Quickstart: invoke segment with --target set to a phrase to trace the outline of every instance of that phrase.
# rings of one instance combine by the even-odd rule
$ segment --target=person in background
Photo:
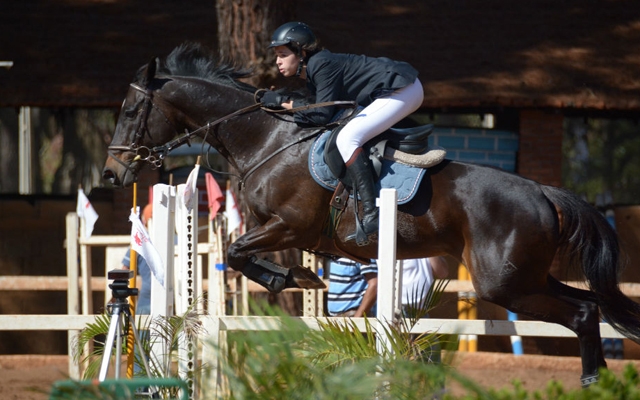
[[[331,262],[329,269],[329,287],[327,297],[327,307],[330,316],[349,317],[375,317],[376,311],[375,306],[377,295],[378,272],[376,263],[365,265],[346,258],[341,258]]]
[[[424,303],[427,299],[427,295],[435,279],[445,279],[448,275],[448,266],[444,257],[432,257],[426,258],[401,260],[403,269],[402,302],[404,318],[428,318],[428,305]],[[441,353],[440,344],[434,336],[435,341],[429,345],[431,346],[420,353],[420,359],[428,362],[439,363],[441,360]],[[414,340],[418,335],[413,335]]]
[[[442,279],[447,278],[448,274],[448,267],[444,257],[431,257],[429,258],[411,259],[401,260],[403,269],[402,303],[405,311],[410,308],[417,310],[423,310],[426,306],[424,303],[427,294],[435,278]],[[418,318],[423,318],[428,317],[428,315],[419,315]]]

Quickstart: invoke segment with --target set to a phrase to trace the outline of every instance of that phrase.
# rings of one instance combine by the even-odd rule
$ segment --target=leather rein
[[[174,149],[190,142],[193,137],[204,131],[208,132],[212,128],[237,116],[251,112],[259,108],[271,113],[290,113],[319,107],[334,106],[351,107],[355,108],[355,102],[347,101],[333,101],[306,105],[290,109],[274,110],[262,107],[258,96],[264,89],[258,89],[254,94],[255,103],[210,122],[192,131],[185,130],[185,134],[180,137],[174,126],[163,111],[152,100],[152,90],[144,88],[132,82],[130,86],[137,91],[143,93],[145,97],[143,105],[139,112],[142,116],[137,126],[131,145],[114,145],[108,146],[108,155],[114,159],[128,170],[132,170],[131,163],[138,161],[146,161],[154,168],[159,168],[162,164],[165,157]],[[148,134],[147,119],[152,108],[156,109],[164,118],[166,123],[176,132],[176,138],[162,145],[150,148],[139,144],[146,130]],[[289,147],[310,138],[307,136],[280,149],[249,170],[244,177],[249,175],[274,156]],[[136,153],[136,155],[128,165],[115,156],[114,151],[127,151]]]

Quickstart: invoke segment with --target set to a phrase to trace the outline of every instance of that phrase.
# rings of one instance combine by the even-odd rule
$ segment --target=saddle
[[[377,178],[379,178],[382,166],[382,161],[385,156],[390,159],[395,155],[394,161],[403,162],[408,165],[426,168],[435,165],[444,158],[444,151],[438,148],[434,151],[440,151],[435,158],[431,155],[424,157],[429,153],[428,138],[433,131],[433,124],[407,128],[391,128],[367,142],[364,147],[368,152]],[[344,125],[340,125],[331,132],[324,149],[323,157],[333,176],[348,186],[352,186],[346,174],[346,166],[337,148],[336,141],[339,133]],[[401,154],[407,155],[409,157],[397,157]],[[429,157],[429,161],[424,160]]]
[[[398,204],[405,204],[413,198],[427,169],[441,162],[447,153],[443,148],[429,149],[428,138],[433,130],[433,125],[428,125],[405,129],[393,128],[372,139],[363,146],[368,153],[375,171],[377,188],[395,188],[398,192]],[[340,217],[352,195],[351,190],[353,183],[347,178],[346,167],[336,145],[336,139],[341,126],[331,131],[326,131],[316,139],[309,153],[309,169],[312,177],[321,186],[333,192],[329,213],[323,227],[323,235],[329,238],[333,237],[339,223]],[[358,199],[354,197],[354,205],[357,217]]]

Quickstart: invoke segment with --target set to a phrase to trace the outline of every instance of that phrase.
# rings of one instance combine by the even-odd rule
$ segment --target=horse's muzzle
[[[105,167],[103,170],[102,176],[103,180],[104,180],[110,183],[115,186],[119,186],[119,180],[118,180],[116,175],[112,169]]]
[[[133,163],[127,167],[114,163],[110,163],[108,159],[102,174],[102,179],[116,187],[125,188],[131,186],[138,179],[135,170],[137,163]]]

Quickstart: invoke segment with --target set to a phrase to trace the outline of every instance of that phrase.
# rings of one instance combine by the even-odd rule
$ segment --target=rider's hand
[[[279,110],[283,109],[282,103],[285,103],[289,101],[289,98],[274,91],[269,90],[264,93],[260,99],[260,101],[263,107],[275,110]]]

